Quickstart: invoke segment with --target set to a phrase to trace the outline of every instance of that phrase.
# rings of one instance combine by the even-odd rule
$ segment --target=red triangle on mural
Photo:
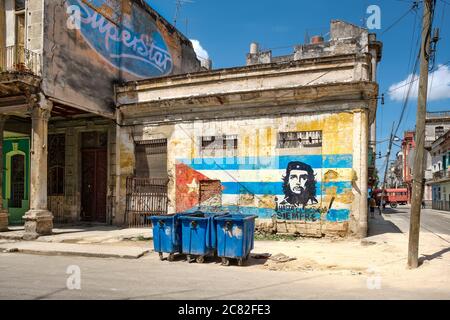
[[[211,179],[199,172],[191,168],[185,164],[176,164],[176,212],[182,212],[192,208],[198,205],[200,196],[199,192],[200,188],[200,181],[210,181]]]

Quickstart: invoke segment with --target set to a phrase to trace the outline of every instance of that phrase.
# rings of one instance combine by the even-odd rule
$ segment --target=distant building
[[[425,176],[425,180],[424,199],[429,207],[432,202],[433,198],[432,191],[433,177],[433,173],[436,169],[432,162],[432,157],[433,157],[431,152],[432,144],[443,135],[446,131],[450,130],[450,111],[439,111],[435,112],[427,112],[426,117],[425,140],[426,157]]]
[[[403,151],[402,153],[401,151],[396,154],[396,158],[392,163],[389,169],[388,178],[387,182],[389,188],[401,188],[406,187],[404,182],[403,175],[404,158]]]
[[[432,205],[433,209],[450,211],[450,130],[448,130],[431,144],[430,152],[432,159],[432,178],[429,183],[432,187]]]
[[[414,165],[415,143],[415,131],[406,131],[403,138],[401,146],[402,146],[402,180],[405,186],[408,190],[409,197],[411,195],[412,188],[413,170]]]

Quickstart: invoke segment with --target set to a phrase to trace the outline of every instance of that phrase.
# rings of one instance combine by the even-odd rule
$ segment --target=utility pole
[[[382,189],[381,204],[381,211],[384,212],[383,203],[385,199],[385,192],[387,179],[387,175],[389,166],[390,155],[391,153],[394,136],[394,133],[395,121],[392,126],[388,149],[387,154],[386,164],[384,176]]]
[[[416,150],[414,159],[413,178],[412,194],[410,222],[408,253],[408,268],[418,268],[418,263],[419,236],[420,230],[420,218],[423,193],[424,167],[424,151],[425,129],[426,107],[427,101],[428,79],[430,52],[430,46],[432,23],[432,15],[434,8],[435,0],[424,0],[423,24],[422,33],[422,41],[420,57],[420,72],[416,126]]]

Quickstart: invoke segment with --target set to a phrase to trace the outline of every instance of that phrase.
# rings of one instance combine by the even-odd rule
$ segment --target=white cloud
[[[428,91],[428,100],[439,100],[446,99],[450,98],[450,67],[445,65],[439,65],[437,69],[433,72],[429,74]],[[418,78],[418,75],[414,75],[410,74],[406,79],[400,82],[394,84],[390,86],[389,91],[389,95],[392,100],[397,101],[402,101],[406,96],[407,92],[409,88],[409,83],[413,80],[417,79],[412,85],[410,96],[410,98],[418,98],[418,87],[419,83]]]
[[[202,47],[199,41],[194,39],[190,39],[191,43],[192,42],[194,50],[198,58],[201,60],[209,59],[209,55],[207,51]]]

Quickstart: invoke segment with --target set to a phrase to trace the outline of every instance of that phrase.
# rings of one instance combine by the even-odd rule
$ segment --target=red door
[[[106,223],[106,204],[107,182],[107,153],[105,148],[99,149],[87,149],[82,151],[82,200],[81,217],[83,221],[97,222]]]

